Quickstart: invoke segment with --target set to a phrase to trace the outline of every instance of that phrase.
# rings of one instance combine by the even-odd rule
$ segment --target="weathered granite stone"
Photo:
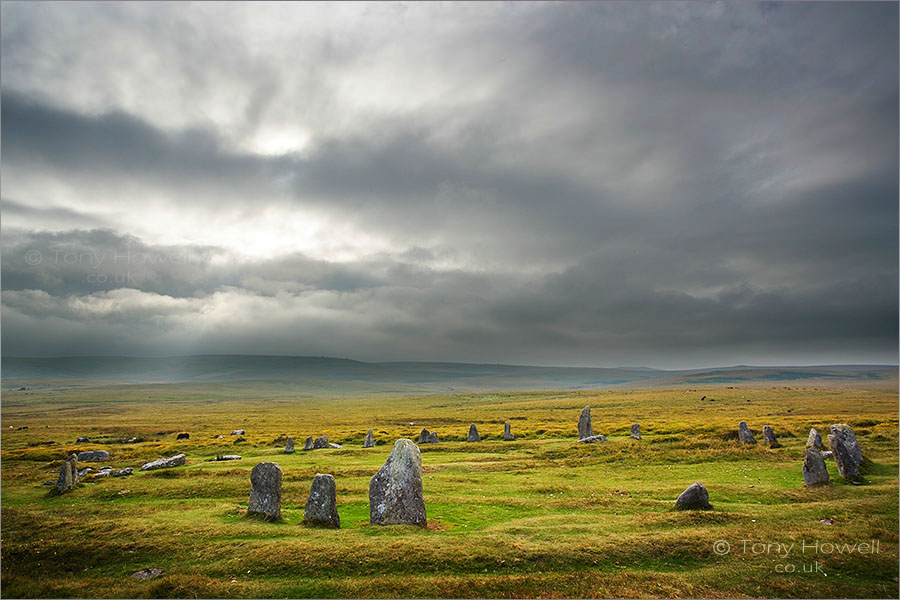
[[[328,439],[326,434],[315,439],[313,446],[314,449],[320,449],[329,447]]]
[[[114,477],[119,477],[128,476],[133,473],[133,467],[128,467],[121,470],[115,470],[110,474]]]
[[[480,441],[480,436],[478,433],[476,425],[472,423],[469,430],[467,441],[470,442]]]
[[[515,436],[511,432],[511,424],[508,422],[504,422],[504,428],[503,439],[508,441],[515,440]]]
[[[438,437],[436,431],[431,431],[429,435],[428,443],[438,443]]]
[[[824,445],[820,434],[815,428],[811,428],[809,434],[807,442],[807,447],[816,449],[820,450],[824,450]]]
[[[773,430],[768,424],[763,427],[763,437],[766,444],[771,448],[780,448],[782,445],[778,442]]]
[[[804,462],[802,468],[802,473],[805,486],[814,486],[829,484],[829,477],[824,458],[819,450],[812,448],[806,448]]]
[[[78,460],[83,462],[96,461],[100,461],[109,460],[109,452],[105,450],[96,450],[94,451],[90,451],[82,452],[78,454]]]
[[[593,436],[590,407],[589,406],[585,406],[581,413],[578,423],[578,433],[579,441]]]
[[[246,515],[260,517],[269,520],[281,520],[281,509],[280,511],[282,488],[282,481],[283,477],[281,468],[277,463],[269,462],[262,462],[253,467],[251,471],[251,492]]]
[[[174,467],[186,464],[186,455],[182,453],[168,458],[160,459],[146,463],[140,469],[142,471]]]
[[[844,441],[858,467],[863,461],[863,455],[859,444],[852,428],[846,424],[833,424],[830,429],[832,433],[841,437]]]
[[[342,445],[335,443],[329,443],[327,447],[339,449],[342,448]]]
[[[637,440],[641,440],[642,439],[640,431],[640,425],[636,423],[631,425],[630,432],[630,437]]]
[[[848,481],[853,482],[859,481],[861,477],[859,469],[861,462],[857,460],[857,456],[852,445],[848,438],[838,433],[833,433],[828,436],[829,442],[837,468],[841,477]]]
[[[151,579],[160,575],[165,571],[160,568],[146,568],[132,574],[131,577],[135,578],[139,580],[144,581]]]
[[[593,435],[578,440],[578,443],[588,443],[603,442],[607,440],[606,436],[601,434]]]
[[[232,431],[230,435],[243,435],[245,434],[245,430],[243,429],[236,429]]]
[[[744,444],[755,444],[757,443],[754,437],[750,431],[745,421],[740,421],[738,429],[738,437],[740,442]]]
[[[696,482],[687,488],[677,499],[675,503],[675,508],[681,510],[708,510],[712,508],[709,502],[709,496],[707,490],[700,482]]]
[[[186,432],[182,432],[178,434],[177,435],[176,439],[178,440],[183,439],[188,439],[190,438],[190,434]]]
[[[77,471],[78,477],[82,477],[93,471],[94,470],[90,467],[86,467]]]
[[[427,428],[423,428],[420,433],[418,440],[419,445],[420,444],[424,443],[428,443],[429,433],[428,429]]]
[[[309,450],[313,450],[314,448],[314,441],[312,437],[313,436],[308,436],[305,441],[304,447],[303,449],[308,451]]]
[[[78,482],[79,476],[78,477],[77,455],[71,454],[61,467],[57,482],[56,483],[55,492],[58,494],[66,493],[72,490]]]
[[[310,492],[304,510],[304,521],[311,524],[328,526],[328,527],[340,528],[340,520],[336,506],[336,487],[334,477],[329,474],[316,474],[311,486]]]
[[[407,524],[426,526],[426,513],[423,494],[421,454],[418,448],[410,439],[398,439],[395,443],[388,459],[371,480],[369,490],[370,512],[370,523],[384,525]]]
[[[241,455],[226,454],[227,455],[217,454],[215,461],[222,461],[239,460],[243,459]]]
[[[285,449],[285,453],[290,454],[294,453],[295,451],[294,445],[294,441],[293,437],[288,437],[286,443]]]
[[[375,446],[373,431],[371,428],[367,432],[363,446],[365,448],[370,448]]]

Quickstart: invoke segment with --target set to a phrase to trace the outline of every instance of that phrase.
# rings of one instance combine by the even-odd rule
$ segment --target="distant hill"
[[[126,383],[158,383],[264,381],[306,382],[319,388],[342,384],[371,384],[380,391],[413,392],[457,392],[480,391],[600,389],[618,387],[644,387],[693,385],[814,383],[823,384],[896,383],[898,367],[889,365],[836,365],[807,367],[763,367],[741,366],[712,369],[678,370],[661,370],[646,368],[607,368],[549,367],[485,364],[414,362],[371,363],[339,358],[315,357],[236,355],[195,355],[171,357],[68,357],[44,358],[3,357],[0,371],[5,387],[20,380],[87,380]]]

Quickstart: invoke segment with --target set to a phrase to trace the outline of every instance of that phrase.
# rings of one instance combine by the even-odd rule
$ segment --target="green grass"
[[[4,392],[2,411],[2,586],[6,597],[892,597],[898,595],[898,427],[896,390],[798,387],[508,393],[396,397],[304,397],[286,385],[253,384],[77,386],[53,383]],[[368,483],[398,437],[416,438],[422,427],[438,431],[442,444],[421,446],[429,528],[371,526],[368,522]],[[853,424],[864,452],[874,463],[861,487],[843,484],[829,460],[833,486],[804,490],[800,468],[809,426],[825,432],[835,421]],[[188,466],[81,484],[70,494],[50,498],[41,483],[54,477],[70,450],[109,449],[109,464],[120,468],[185,451]],[[269,523],[245,518],[251,467],[266,459],[278,462],[284,471],[282,523]],[[336,476],[341,530],[309,528],[302,524],[303,505],[316,472]],[[878,542],[878,554],[854,552],[782,556],[742,551],[743,541],[787,544]],[[674,498],[698,479],[709,489],[713,512],[672,511]],[[784,448],[740,447],[733,435],[741,419],[756,433],[771,424]],[[299,449],[306,435],[326,434],[345,448],[283,455],[282,434],[293,435]],[[585,404],[591,405],[595,431],[609,435],[606,444],[574,444],[577,417]],[[166,569],[163,576],[142,583],[128,575],[150,566]],[[464,443],[470,421],[477,424],[484,442]],[[367,428],[373,427],[378,445],[373,450],[360,447]],[[242,454],[240,462],[207,462],[222,452]],[[516,442],[500,441],[504,420],[511,421]],[[626,437],[632,422],[642,423],[643,442]],[[725,556],[712,551],[715,540],[727,540],[733,549]],[[245,428],[247,443],[235,444],[230,430]],[[74,444],[77,436],[88,436],[93,443]],[[174,440],[179,431],[191,432],[188,440]],[[804,573],[815,561],[823,572]],[[132,436],[145,441],[121,443]]]

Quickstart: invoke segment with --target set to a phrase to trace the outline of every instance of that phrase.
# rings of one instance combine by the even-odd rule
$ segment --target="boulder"
[[[224,455],[218,454],[215,459],[217,461],[222,461],[241,460],[243,456],[239,455],[228,454]]]
[[[757,443],[754,437],[750,431],[745,421],[740,421],[738,428],[738,435],[739,441],[743,444],[755,444]]]
[[[180,432],[182,433],[178,433],[176,438],[177,440],[184,439],[188,439],[190,438],[190,434],[186,432]]]
[[[511,424],[508,422],[504,422],[504,428],[503,439],[508,441],[515,440],[515,436],[511,432]]]
[[[111,476],[116,477],[130,476],[133,472],[133,468],[131,467],[124,468],[126,469],[112,471]]]
[[[581,413],[578,423],[578,435],[580,441],[593,436],[590,408],[589,406],[585,406]]]
[[[330,443],[329,442],[328,447],[337,449],[341,449],[342,447],[342,445],[335,443]]]
[[[675,508],[679,510],[710,510],[712,507],[709,502],[709,496],[707,490],[700,482],[696,482],[683,491],[676,500],[675,504]]]
[[[135,578],[139,580],[144,581],[151,579],[160,575],[165,571],[160,568],[150,568],[146,568],[131,574],[131,577]]]
[[[105,450],[96,450],[94,451],[90,451],[82,452],[78,454],[78,460],[83,462],[96,461],[102,461],[109,460],[109,452]]]
[[[420,444],[424,443],[428,443],[429,433],[428,429],[427,428],[423,428],[420,433],[418,440],[419,445]]]
[[[313,446],[314,449],[320,449],[329,447],[328,439],[326,434],[315,439]]]
[[[363,446],[365,448],[370,448],[375,446],[373,431],[371,428],[367,432]]]
[[[90,443],[90,441],[88,438],[84,437],[79,437],[76,439],[76,443]]]
[[[429,435],[428,442],[429,443],[438,443],[438,437],[436,431],[431,431]]]
[[[423,492],[421,455],[419,449],[410,439],[397,439],[390,455],[384,464],[372,478],[369,485],[370,519],[371,524],[387,525],[408,524],[426,527],[426,513]]]
[[[164,468],[170,468],[187,464],[186,463],[186,455],[182,453],[168,458],[160,459],[146,463],[139,469],[142,471],[152,470]]]
[[[859,469],[861,461],[857,460],[857,454],[848,438],[838,433],[833,433],[828,436],[829,442],[838,471],[841,477],[850,482],[856,482],[860,481],[861,477]]]
[[[310,524],[340,528],[340,520],[336,506],[336,484],[333,476],[329,474],[316,474],[311,487],[304,511],[304,521]]]
[[[834,424],[830,427],[832,434],[840,436],[844,441],[857,465],[863,464],[863,455],[859,444],[852,428],[846,424]]]
[[[314,448],[314,442],[312,436],[308,436],[305,441],[304,447],[303,449],[308,451],[309,450],[313,450]]]
[[[782,445],[778,442],[773,430],[768,424],[763,427],[763,437],[766,444],[771,448],[780,448]]]
[[[816,449],[820,450],[824,450],[823,442],[820,434],[815,428],[811,428],[809,434],[807,442],[807,447]]]
[[[86,468],[78,470],[77,473],[79,477],[83,477],[94,470],[90,467],[86,467]]]
[[[593,435],[578,440],[578,443],[590,443],[603,442],[607,440],[606,436],[601,434]]]
[[[476,425],[472,423],[469,430],[467,441],[470,442],[480,441],[481,439],[478,433]]]
[[[819,450],[812,448],[805,448],[805,457],[802,470],[804,485],[812,487],[813,486],[824,485],[829,483],[829,477],[824,458]]]
[[[243,435],[245,434],[245,430],[243,429],[236,429],[232,431],[230,435]]]
[[[642,439],[640,431],[640,425],[636,423],[631,425],[630,430],[630,437],[637,440],[641,440]]]
[[[248,516],[260,517],[266,520],[281,520],[281,514],[280,509],[283,477],[281,468],[277,463],[269,462],[262,462],[253,467],[251,471],[251,482],[252,486],[247,511]]]
[[[285,449],[285,453],[290,454],[294,453],[295,452],[294,441],[293,437],[288,437],[286,442]]]
[[[78,482],[79,476],[78,477],[77,455],[71,454],[62,465],[60,471],[56,484],[55,491],[58,494],[66,493],[72,490]]]

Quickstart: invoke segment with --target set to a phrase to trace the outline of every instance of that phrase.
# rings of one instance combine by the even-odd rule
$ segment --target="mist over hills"
[[[897,382],[898,367],[891,365],[834,365],[791,367],[737,366],[710,369],[666,370],[637,367],[609,368],[525,366],[519,365],[424,362],[365,362],[340,358],[318,357],[240,355],[194,355],[163,357],[93,357],[87,356],[42,358],[4,357],[0,371],[4,383],[10,384],[25,380],[87,380],[120,383],[188,383],[254,381],[279,381],[338,388],[348,384],[371,385],[374,392],[458,392],[483,391],[600,389],[622,387],[740,384],[826,383],[831,384]]]

